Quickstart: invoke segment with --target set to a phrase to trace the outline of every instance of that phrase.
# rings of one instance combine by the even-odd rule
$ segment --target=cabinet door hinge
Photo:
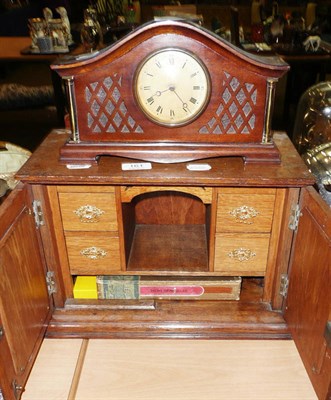
[[[46,279],[47,287],[49,295],[51,295],[57,292],[57,287],[54,279],[54,275],[55,275],[53,271],[47,271],[46,275]]]
[[[300,216],[302,215],[301,210],[298,204],[294,206],[293,206],[291,210],[291,214],[289,220],[289,229],[296,231],[298,227],[299,221]]]
[[[21,397],[21,395],[23,391],[23,386],[17,383],[15,379],[12,383],[12,386],[14,394],[15,399],[19,400]]]
[[[281,275],[280,286],[280,292],[279,290],[280,295],[284,297],[285,299],[287,296],[289,283],[289,279],[287,274],[283,274]]]
[[[44,219],[43,211],[42,209],[41,202],[38,200],[34,200],[32,204],[33,211],[36,227],[38,228],[43,225],[45,224]]]

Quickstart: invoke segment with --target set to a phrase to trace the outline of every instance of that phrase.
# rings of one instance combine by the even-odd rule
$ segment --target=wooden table
[[[30,37],[0,37],[0,62],[9,61],[14,61],[23,62],[30,61],[37,62],[50,63],[54,61],[58,56],[57,54],[22,54],[21,51],[28,48],[31,44],[31,40]]]

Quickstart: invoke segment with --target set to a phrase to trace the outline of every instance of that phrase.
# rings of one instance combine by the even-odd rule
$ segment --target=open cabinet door
[[[50,303],[45,276],[45,266],[37,230],[31,209],[32,205],[27,190],[23,188],[14,190],[0,207],[0,387],[5,400],[15,400],[19,399],[39,348],[42,342],[50,314]]]
[[[331,313],[331,210],[316,191],[312,187],[303,189],[300,201],[301,214],[297,231],[294,240],[294,249],[291,260],[289,275],[289,284],[287,300],[285,310],[285,318],[304,364],[319,399],[330,399],[331,365],[331,353],[328,323]]]

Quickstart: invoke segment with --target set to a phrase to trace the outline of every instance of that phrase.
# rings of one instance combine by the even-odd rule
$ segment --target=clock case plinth
[[[240,156],[247,162],[263,162],[280,163],[279,152],[272,139],[271,121],[276,81],[285,74],[289,67],[278,57],[262,57],[245,52],[197,25],[182,21],[165,20],[146,24],[137,29],[113,45],[95,53],[68,58],[52,65],[52,69],[60,75],[65,83],[69,105],[68,127],[71,131],[71,139],[60,149],[60,160],[67,163],[96,162],[101,155],[109,155],[125,157],[132,159],[164,163],[183,162],[221,156]],[[192,121],[184,125],[176,126],[162,126],[149,119],[139,106],[134,94],[135,76],[143,60],[159,50],[173,48],[189,52],[199,58],[208,72],[211,84],[209,101],[205,109]]]

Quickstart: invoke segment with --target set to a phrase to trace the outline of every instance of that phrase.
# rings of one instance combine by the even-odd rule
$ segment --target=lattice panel
[[[85,87],[85,100],[88,106],[88,111],[86,115],[87,120],[86,125],[91,133],[143,133],[143,129],[140,126],[129,113],[121,94],[122,80],[122,76],[116,73],[111,76],[109,76],[102,80],[90,83]]]
[[[242,134],[248,135],[254,130],[256,122],[256,117],[255,110],[257,99],[257,89],[253,83],[242,83],[240,80],[228,73],[224,72],[222,84],[221,100],[214,116],[209,120],[207,124],[200,128],[199,133],[206,134],[231,134],[229,135]]]

